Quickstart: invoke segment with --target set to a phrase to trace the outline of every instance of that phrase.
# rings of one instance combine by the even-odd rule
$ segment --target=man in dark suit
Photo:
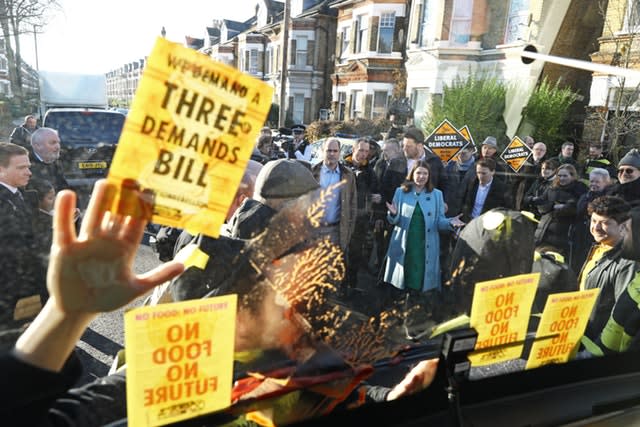
[[[0,284],[2,291],[0,295],[0,330],[15,329],[38,312],[24,312],[21,308],[35,297],[39,301],[41,293],[46,287],[44,280],[44,264],[34,253],[34,240],[31,209],[25,201],[25,196],[22,189],[27,185],[31,176],[28,150],[13,143],[0,142],[0,243]],[[26,300],[19,305],[19,300]]]
[[[468,183],[467,187],[464,192],[462,212],[463,215],[462,220],[467,223],[472,219],[477,217],[491,209],[499,207],[511,208],[511,200],[505,184],[500,180],[494,178],[496,170],[496,164],[493,159],[487,158],[478,161],[475,166],[476,174],[476,178]]]
[[[60,151],[60,139],[56,130],[44,127],[36,130],[31,137],[31,150],[30,154],[31,170],[33,177],[48,181],[53,185],[56,192],[71,188],[63,174],[62,166],[59,161]]]

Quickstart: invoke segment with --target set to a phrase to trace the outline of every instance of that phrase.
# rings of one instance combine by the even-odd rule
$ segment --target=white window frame
[[[524,40],[529,23],[530,9],[530,0],[510,0],[510,6],[509,13],[507,17],[507,22],[505,32],[505,38],[504,40],[505,44],[513,43],[519,40]]]
[[[429,10],[430,4],[430,0],[423,0],[422,5],[422,9],[421,14],[423,15],[419,17],[418,40],[418,46],[423,47],[429,46],[432,42],[429,37],[430,33],[430,27],[432,24],[432,17]]]
[[[367,39],[368,28],[367,25],[367,15],[358,15],[356,18],[356,29],[357,27],[356,36],[355,46],[354,53],[360,53],[364,52]]]
[[[414,112],[414,118],[413,116],[414,123],[420,123],[425,114],[428,107],[429,103],[430,88],[426,87],[417,87],[412,89],[411,94],[411,107]],[[418,105],[419,100],[422,105]]]
[[[640,31],[640,0],[627,0],[627,3],[624,17],[624,21],[622,31],[624,33],[629,33],[636,32]]]
[[[249,62],[248,72],[252,74],[257,74],[259,70],[258,69],[258,57],[259,53],[258,49],[250,49],[249,52]]]
[[[304,36],[296,36],[296,63],[295,67],[305,67],[307,64],[308,42],[308,37]],[[300,49],[302,45],[305,49]]]
[[[640,92],[633,86],[623,88],[623,97],[626,98],[621,101],[621,105],[623,109],[625,108],[629,111],[640,111]],[[608,109],[614,111],[616,108],[616,101],[617,95],[621,88],[619,86],[609,87],[609,104]]]
[[[265,65],[264,63],[265,69],[265,74],[272,74],[272,70],[273,50],[271,46],[269,46],[266,51],[265,60]]]
[[[243,71],[254,75],[258,73],[258,56],[259,52],[258,49],[245,49],[242,56],[243,65],[242,68]],[[246,60],[248,55],[248,61]]]
[[[348,51],[349,47],[350,40],[351,26],[347,26],[342,28],[342,42],[341,53],[341,57],[349,53]]]
[[[394,36],[395,26],[395,12],[385,12],[380,14],[378,33],[377,53],[392,53],[393,51]],[[389,51],[381,52],[382,39],[384,33],[388,36]]]
[[[362,111],[361,107],[362,101],[362,94],[363,94],[362,90],[352,90],[351,93],[350,117],[350,119],[354,119],[362,116]]]
[[[372,96],[371,115],[371,119],[381,118],[385,116],[387,111],[388,101],[389,96],[387,91],[374,91]],[[382,104],[376,105],[376,98],[382,98]]]
[[[292,119],[294,123],[303,123],[304,119],[304,100],[305,98],[303,93],[293,93]]]
[[[342,91],[338,91],[337,114],[337,120],[341,121],[345,120],[346,106],[346,92]]]
[[[454,0],[449,35],[449,43],[452,45],[466,45],[470,41],[471,31],[473,4],[473,0]]]

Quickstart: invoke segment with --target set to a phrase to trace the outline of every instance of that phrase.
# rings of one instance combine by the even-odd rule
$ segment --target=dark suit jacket
[[[396,189],[403,183],[406,178],[406,174],[407,163],[405,157],[398,157],[388,162],[383,157],[377,161],[374,167],[374,171],[376,186],[373,192],[381,195],[382,199],[381,203],[375,204],[374,207],[377,219],[385,219],[387,211],[386,202],[391,203]]]
[[[481,214],[496,207],[512,208],[511,195],[507,191],[507,186],[500,180],[494,177],[481,212]],[[464,194],[462,212],[463,215],[462,220],[466,222],[470,221],[478,189],[478,180],[475,179],[469,183]]]
[[[10,142],[21,146],[25,148],[30,149],[31,137],[32,132],[39,128],[37,127],[32,131],[30,131],[23,125],[14,128],[10,136]]]
[[[42,293],[46,288],[44,269],[44,263],[36,250],[32,219],[32,211],[27,202],[20,202],[16,200],[10,190],[4,186],[0,184],[0,303],[0,330],[8,330],[20,325],[12,320],[16,302],[22,298]]]

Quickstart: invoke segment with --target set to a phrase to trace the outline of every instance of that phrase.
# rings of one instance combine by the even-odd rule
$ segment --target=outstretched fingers
[[[76,238],[74,222],[74,218],[76,207],[76,196],[74,192],[69,190],[64,190],[59,192],[56,198],[55,205],[53,225],[53,244],[59,247],[64,247],[75,241]]]
[[[148,191],[140,191],[136,188],[127,188],[123,185],[123,189],[117,212],[127,216],[120,231],[120,238],[129,243],[137,244],[141,241],[147,222],[151,219],[153,210],[153,194]]]
[[[79,238],[82,240],[87,240],[99,234],[105,220],[105,212],[107,212],[116,194],[116,188],[113,184],[109,183],[105,180],[98,180],[95,184],[88,208],[82,222]]]
[[[184,271],[184,265],[181,263],[176,261],[172,261],[163,264],[148,272],[136,276],[135,281],[136,285],[145,291],[153,287],[175,278]]]

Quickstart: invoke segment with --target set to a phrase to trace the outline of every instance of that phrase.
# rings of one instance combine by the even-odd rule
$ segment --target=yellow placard
[[[425,139],[426,146],[444,162],[447,162],[453,158],[470,142],[469,139],[464,136],[446,119]]]
[[[553,336],[549,340],[535,341],[532,347],[530,355],[525,368],[530,369],[543,365],[553,363],[563,363],[568,360],[575,347],[579,342],[584,332],[599,292],[598,288],[589,290],[554,294],[548,296],[535,337]]]
[[[474,150],[474,153],[478,152],[477,151],[477,147],[469,129],[468,125],[466,125],[461,128],[457,130],[469,143]]]
[[[233,376],[233,358],[237,296],[233,294],[219,297],[137,308],[125,313],[125,341],[127,368],[127,413],[130,426],[160,426],[230,407]]]
[[[510,142],[501,155],[501,157],[510,167],[517,174],[532,153],[531,149],[516,135]]]
[[[259,132],[272,102],[272,88],[265,83],[226,65],[214,61],[205,55],[159,37],[149,58],[123,129],[108,177],[117,187],[125,180],[134,180],[145,190],[151,190],[154,195],[153,222],[186,229],[193,234],[201,232],[216,238],[232,201]]]
[[[474,352],[468,356],[473,366],[481,366],[518,358],[522,355],[523,343],[509,346],[508,344],[523,341],[526,335],[531,309],[539,281],[540,273],[531,273],[477,283],[475,287],[470,318],[470,326],[476,329],[478,337]]]

